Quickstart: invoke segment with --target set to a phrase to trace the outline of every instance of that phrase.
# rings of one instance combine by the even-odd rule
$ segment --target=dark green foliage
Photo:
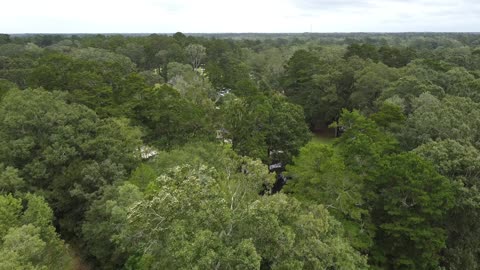
[[[402,108],[396,105],[389,102],[384,102],[381,106],[379,111],[371,115],[371,119],[380,127],[392,132],[396,133],[400,132],[404,125],[406,120],[406,117],[403,112]]]
[[[455,200],[455,206],[449,211],[449,215],[446,223],[446,227],[448,231],[447,246],[442,262],[450,269],[476,269],[480,264],[480,231],[477,223],[477,219],[480,214],[480,203],[478,195],[478,187],[480,172],[480,151],[470,144],[462,144],[453,140],[444,140],[426,143],[414,150],[418,154],[431,161],[439,172],[448,177],[457,184],[457,192]]]
[[[92,269],[425,269],[472,270],[480,268],[480,198],[479,193],[480,143],[480,35],[472,33],[326,34],[210,34],[189,36],[179,32],[172,35],[0,35],[0,269],[71,269],[71,259],[54,226],[72,246],[78,269],[90,264]],[[268,173],[267,165],[279,162],[286,166],[288,178],[283,194],[272,194],[284,179]],[[332,142],[321,133],[332,123],[339,138]],[[312,142],[307,126],[319,136]]]
[[[344,57],[349,58],[353,56],[357,56],[363,59],[369,59],[375,62],[381,61],[386,65],[390,67],[401,67],[405,66],[412,60],[416,58],[416,53],[414,49],[410,48],[385,46],[377,47],[373,45],[369,44],[361,44],[355,43],[348,46]]]
[[[370,44],[360,44],[354,43],[356,44],[352,44],[347,47],[347,51],[345,54],[345,58],[348,58],[353,56],[357,56],[363,59],[370,59],[375,62],[376,62],[380,59],[380,55],[376,47]]]
[[[345,131],[338,141],[337,146],[345,160],[348,167],[359,176],[363,183],[362,197],[369,212],[368,223],[375,233],[374,244],[369,250],[371,263],[382,269],[433,269],[439,265],[441,250],[446,247],[447,232],[443,225],[449,209],[453,207],[455,187],[445,178],[436,172],[434,166],[412,153],[406,153],[394,154],[399,151],[397,142],[388,134],[378,128],[375,122],[360,115],[355,112],[344,112],[338,123]],[[382,124],[381,115],[377,114],[374,118]]]
[[[42,193],[52,206],[60,222],[64,225],[64,229],[73,230],[84,209],[85,202],[98,194],[102,186],[125,177],[128,172],[136,166],[139,160],[140,132],[129,126],[125,119],[99,119],[93,111],[81,105],[67,104],[63,95],[58,92],[48,92],[41,90],[29,90],[19,91],[10,91],[0,104],[0,162],[18,169],[20,175],[26,182],[28,190]]]
[[[298,153],[299,148],[308,142],[309,138],[308,130],[304,122],[304,116],[300,107],[290,103],[281,96],[277,95],[270,97],[262,95],[258,95],[253,97],[244,99],[234,97],[224,105],[224,119],[226,131],[225,137],[232,140],[233,149],[241,155],[245,155],[260,159],[267,163],[272,162],[281,162],[284,164],[289,163],[292,157]]]
[[[132,62],[126,57],[102,50],[91,49],[77,50],[71,55],[55,53],[46,55],[40,59],[38,64],[33,70],[29,80],[29,84],[34,87],[42,87],[48,90],[60,90],[69,91],[71,100],[78,103],[83,104],[94,110],[101,116],[131,116],[131,110],[135,103],[139,98],[146,87],[145,83],[142,77],[131,73],[135,67]]]
[[[149,90],[145,92],[139,105],[135,108],[137,121],[146,127],[145,140],[162,149],[169,149],[176,145],[181,145],[193,140],[213,140],[215,135],[215,125],[213,115],[213,107],[199,105],[187,99],[182,97],[178,91],[167,85],[163,85]]]
[[[11,41],[10,36],[11,35],[5,34],[0,34],[0,45],[3,44],[9,43]]]
[[[375,238],[375,245],[372,251],[371,262],[387,269],[435,269],[439,264],[441,250],[445,247],[447,232],[442,226],[443,221],[446,217],[448,211],[453,205],[454,194],[452,186],[447,179],[436,172],[431,164],[411,152],[386,157],[382,162],[376,181],[370,184],[375,188],[376,194],[372,202],[372,221],[377,227]]]

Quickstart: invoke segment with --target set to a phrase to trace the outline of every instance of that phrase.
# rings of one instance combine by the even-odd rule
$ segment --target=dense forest
[[[433,269],[457,270],[480,269],[480,110],[480,34],[457,33],[345,34],[241,34],[187,35],[180,33],[169,35],[0,35],[0,270],[91,269]]]

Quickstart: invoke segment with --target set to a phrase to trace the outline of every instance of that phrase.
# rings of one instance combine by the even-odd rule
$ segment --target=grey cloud
[[[292,2],[297,8],[312,12],[315,11],[326,10],[347,9],[370,8],[390,3],[416,4],[420,4],[430,9],[436,9],[440,7],[453,7],[461,5],[467,6],[476,7],[480,6],[480,0],[291,0]]]
[[[300,9],[313,10],[319,10],[326,9],[330,10],[335,9],[342,9],[347,8],[351,9],[362,8],[374,7],[379,3],[391,2],[396,3],[411,3],[416,1],[414,0],[292,0],[295,5]]]
[[[366,7],[370,6],[370,1],[366,0],[360,0],[356,1],[348,0],[294,0],[294,3],[298,8],[313,11],[315,10],[330,9],[328,10],[348,7]]]

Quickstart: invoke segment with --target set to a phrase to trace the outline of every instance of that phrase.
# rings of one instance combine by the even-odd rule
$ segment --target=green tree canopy
[[[365,267],[364,260],[352,248],[341,241],[341,229],[322,206],[311,206],[306,210],[296,201],[283,195],[260,197],[250,188],[258,185],[254,182],[262,178],[252,178],[253,182],[242,179],[237,180],[218,178],[216,171],[205,167],[195,168],[184,166],[175,169],[157,179],[146,198],[135,205],[128,217],[130,234],[136,232],[138,246],[141,256],[128,261],[139,269],[171,268],[184,269],[198,268],[231,269],[258,269],[265,267],[272,269],[301,269],[305,268],[318,269],[333,267],[345,269],[352,268],[361,269]]]
[[[57,234],[52,224],[53,214],[47,203],[39,196],[29,194],[24,197],[24,202],[10,195],[0,195],[0,269],[33,269],[37,270],[50,269],[73,269],[72,260],[67,247]],[[25,203],[25,208],[21,205]]]
[[[85,203],[97,194],[102,186],[125,177],[138,164],[140,157],[139,148],[141,144],[140,133],[137,129],[130,127],[126,119],[99,119],[95,112],[81,105],[67,103],[64,95],[58,92],[48,92],[38,89],[36,90],[10,91],[0,104],[0,161],[6,166],[18,169],[18,175],[24,179],[27,186],[27,190],[43,194],[52,206],[61,223],[65,222],[70,223],[65,227],[73,229],[75,221],[79,219],[84,211]]]

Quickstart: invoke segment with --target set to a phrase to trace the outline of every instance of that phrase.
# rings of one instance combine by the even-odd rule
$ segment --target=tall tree
[[[200,67],[202,61],[206,56],[206,48],[203,46],[199,44],[189,44],[185,49],[187,55],[189,59],[191,65],[194,70]]]
[[[299,200],[311,203],[316,203],[324,205],[342,224],[351,244],[356,248],[365,252],[372,244],[373,232],[368,226],[368,211],[362,194],[363,186],[363,182],[361,178],[349,171],[342,158],[332,146],[316,142],[311,142],[300,150],[300,154],[293,158],[293,164],[287,166],[287,175],[293,179],[288,180],[287,184],[283,190],[286,194],[291,194]]]
[[[285,98],[279,95],[274,95],[270,97],[262,95],[258,95],[246,98],[234,98],[224,105],[224,121],[227,132],[226,136],[232,140],[234,150],[240,154],[262,159],[266,163],[273,161],[285,164],[290,162],[292,157],[297,154],[300,147],[307,143],[310,138],[307,126],[306,127],[302,109],[298,106],[288,102]]]
[[[137,129],[130,127],[126,119],[99,119],[95,112],[81,105],[67,103],[63,94],[59,92],[49,92],[41,90],[9,91],[0,104],[0,161],[6,166],[14,167],[19,170],[19,174],[26,182],[28,190],[43,194],[54,210],[62,229],[72,232],[81,218],[87,202],[101,193],[101,187],[116,180],[124,178],[138,163],[140,158],[139,148],[141,144],[140,133]]]
[[[68,248],[56,233],[52,223],[53,217],[52,211],[43,198],[29,194],[23,198],[26,205],[22,205],[22,199],[14,197],[10,195],[0,195],[0,269],[73,269],[72,259],[69,253]]]

